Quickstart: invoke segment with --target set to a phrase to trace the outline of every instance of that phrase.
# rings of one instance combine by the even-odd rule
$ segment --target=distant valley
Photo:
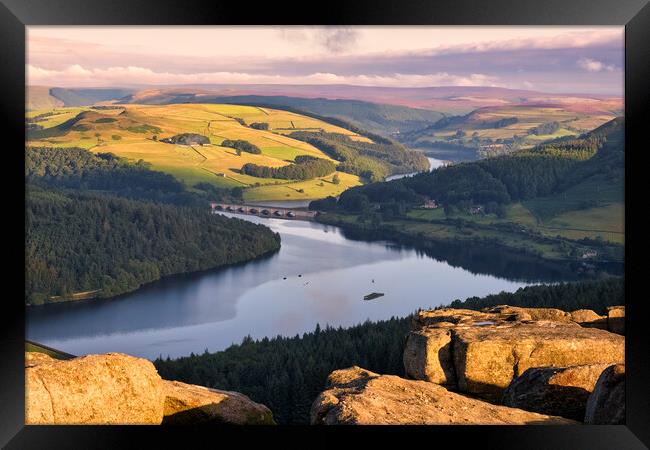
[[[94,104],[132,104],[225,103],[268,107],[288,110],[330,121],[343,121],[344,125],[395,139],[412,148],[421,148],[435,157],[457,161],[504,153],[518,148],[530,146],[552,138],[586,132],[621,114],[623,109],[622,99],[617,97],[577,94],[558,95],[531,91],[483,87],[390,88],[336,85],[311,85],[297,86],[275,85],[203,85],[174,87],[115,89],[73,89],[34,87],[28,94],[27,108],[34,109],[40,105],[87,106]]]

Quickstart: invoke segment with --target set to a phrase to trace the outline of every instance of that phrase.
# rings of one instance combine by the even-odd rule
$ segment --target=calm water
[[[445,165],[445,161],[441,160],[432,157],[426,156],[430,164],[430,171],[434,170]],[[386,178],[386,181],[396,180],[404,177],[413,176],[419,172],[413,172],[413,173],[393,175]]]
[[[455,299],[513,290],[530,283],[558,281],[577,272],[518,259],[508,259],[503,252],[450,247],[430,247],[425,252],[381,241],[368,242],[347,236],[339,229],[317,223],[245,216],[238,216],[258,223],[264,223],[282,235],[281,250],[265,258],[234,267],[191,275],[178,276],[165,279],[118,298],[32,308],[28,310],[27,333],[29,339],[78,355],[116,351],[153,359],[160,355],[172,357],[223,349],[250,334],[254,338],[301,333],[314,330],[315,325],[349,326],[368,319],[375,320],[407,315],[420,307],[433,307]],[[386,295],[373,301],[364,301],[363,296],[372,292],[382,292]]]

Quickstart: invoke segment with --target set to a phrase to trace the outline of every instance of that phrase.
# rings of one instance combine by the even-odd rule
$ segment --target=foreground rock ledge
[[[122,424],[186,425],[203,424],[231,424],[242,425],[275,424],[271,411],[265,406],[254,402],[244,395],[236,392],[222,391],[179,382],[162,380],[152,363],[147,360],[117,353],[90,355],[69,360],[56,360],[42,353],[27,352],[25,356],[26,384],[26,424],[95,424],[99,425]]]
[[[584,420],[587,402],[601,374],[609,366],[606,364],[596,364],[557,368],[552,367],[532,368],[527,370],[510,384],[504,393],[502,401],[503,405],[546,414],[565,417],[580,421]]]
[[[607,318],[607,326],[610,331],[623,335],[625,335],[625,306],[613,306],[607,308],[608,315]]]
[[[111,353],[103,355],[90,355],[69,360],[55,360],[44,355],[32,356],[26,356],[26,424],[161,424],[163,416],[164,393],[161,379],[152,363],[147,360],[117,353]]]
[[[390,375],[380,375],[358,367],[333,371],[328,378],[328,389],[320,394],[314,402],[311,411],[311,424],[378,424],[393,425],[403,424],[452,425],[503,425],[542,424],[557,425],[578,423],[571,420],[492,404],[452,392],[437,384],[421,381],[409,380]]]
[[[583,327],[571,320],[571,315],[558,310],[539,308],[518,308],[507,306],[499,306],[479,311],[456,309],[445,309],[420,312],[414,319],[413,330],[408,336],[403,357],[406,375],[411,378],[433,382],[496,402],[500,400],[504,389],[527,369],[534,367],[562,367],[591,364],[607,364],[624,363],[624,337],[601,329]]]
[[[609,367],[603,371],[598,380],[594,389],[587,402],[584,422],[588,424],[609,424],[613,425],[625,423],[625,365],[621,364],[617,364]]]
[[[244,395],[236,392],[225,391],[187,384],[176,381],[163,381],[165,397],[163,425],[187,425],[217,423],[223,423],[245,425],[270,425],[275,424],[271,411],[265,406],[254,402]]]

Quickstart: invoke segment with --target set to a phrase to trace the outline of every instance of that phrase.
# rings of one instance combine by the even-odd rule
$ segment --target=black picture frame
[[[278,437],[287,445],[310,446],[314,444],[337,445],[354,437],[383,440],[395,432],[408,433],[407,442],[441,445],[444,439],[457,445],[476,439],[484,448],[551,449],[641,449],[650,446],[650,376],[648,327],[643,323],[645,295],[634,295],[635,285],[641,291],[643,219],[634,220],[635,212],[626,208],[626,357],[626,424],[618,426],[536,426],[514,427],[464,426],[448,427],[335,427],[187,428],[139,426],[24,426],[24,307],[18,299],[24,290],[24,250],[18,237],[24,230],[24,197],[13,193],[25,179],[19,168],[24,162],[23,146],[25,138],[24,116],[25,70],[25,27],[31,25],[227,25],[293,24],[346,25],[625,25],[626,202],[644,208],[642,153],[648,151],[644,145],[644,133],[648,117],[650,73],[650,7],[647,0],[493,0],[487,1],[457,0],[451,1],[393,0],[380,3],[364,0],[351,2],[329,1],[322,6],[273,2],[265,3],[186,0],[0,0],[0,42],[2,46],[0,88],[2,102],[0,123],[5,127],[2,140],[4,179],[9,187],[5,192],[5,225],[13,225],[4,235],[11,245],[5,274],[13,296],[6,289],[1,327],[2,380],[0,384],[0,445],[11,448],[123,448],[153,446],[153,440],[188,447],[191,440],[211,446],[254,436],[268,441]],[[320,434],[318,441],[307,434]],[[16,209],[10,215],[7,204]]]

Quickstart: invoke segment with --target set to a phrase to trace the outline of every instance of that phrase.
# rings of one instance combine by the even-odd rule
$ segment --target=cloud
[[[307,28],[301,27],[284,27],[277,30],[278,36],[288,42],[295,45],[309,45],[328,52],[337,54],[349,51],[355,47],[360,36],[360,32],[352,27],[327,26],[315,28],[311,27]]]
[[[623,49],[623,28],[580,29],[570,32],[559,30],[543,35],[526,35],[526,30],[509,29],[504,32],[472,38],[473,28],[467,28],[462,39],[439,39],[433,29],[429,38],[399,43],[400,32],[379,34],[372,28],[341,27],[283,26],[260,32],[265,40],[251,36],[237,39],[228,45],[207,45],[201,53],[183,48],[194,41],[186,37],[181,46],[165,45],[164,39],[143,40],[141,29],[132,41],[118,33],[120,39],[83,42],[84,34],[61,34],[53,37],[28,30],[28,62],[33,69],[29,80],[49,85],[74,86],[225,83],[324,84],[359,84],[371,86],[408,86],[417,87],[439,85],[500,86],[561,92],[610,92],[617,95],[622,91]],[[227,32],[218,39],[204,41],[216,43],[227,42]],[[112,36],[107,30],[104,37]]]
[[[438,46],[426,51],[428,53],[432,55],[436,54],[459,53],[473,53],[502,51],[543,49],[547,50],[558,49],[572,49],[590,47],[615,46],[623,48],[623,31],[622,30],[604,30],[585,32],[577,31],[560,34],[553,36],[518,38],[479,42],[474,44],[444,45]]]
[[[326,72],[316,72],[305,75],[274,75],[240,72],[219,72],[183,73],[157,72],[147,68],[132,66],[118,66],[105,69],[87,69],[79,65],[73,65],[61,70],[51,70],[28,64],[27,69],[28,84],[68,87],[79,86],[123,86],[127,81],[133,85],[145,84],[158,85],[186,84],[347,84],[363,86],[406,87],[422,87],[452,85],[457,86],[500,86],[498,78],[479,73],[464,75],[456,75],[444,72],[428,74],[406,74],[396,73],[388,75],[369,75],[365,74],[343,75]]]
[[[291,27],[284,27],[277,30],[278,35],[283,39],[292,43],[300,43],[310,38],[305,30],[301,28]]]
[[[349,28],[327,27],[318,33],[316,39],[318,43],[327,50],[333,53],[338,53],[346,51],[355,46],[359,37],[359,31]]]
[[[583,69],[592,72],[610,71],[610,72],[615,70],[615,66],[605,64],[597,60],[589,58],[582,58],[577,61],[577,65]]]

